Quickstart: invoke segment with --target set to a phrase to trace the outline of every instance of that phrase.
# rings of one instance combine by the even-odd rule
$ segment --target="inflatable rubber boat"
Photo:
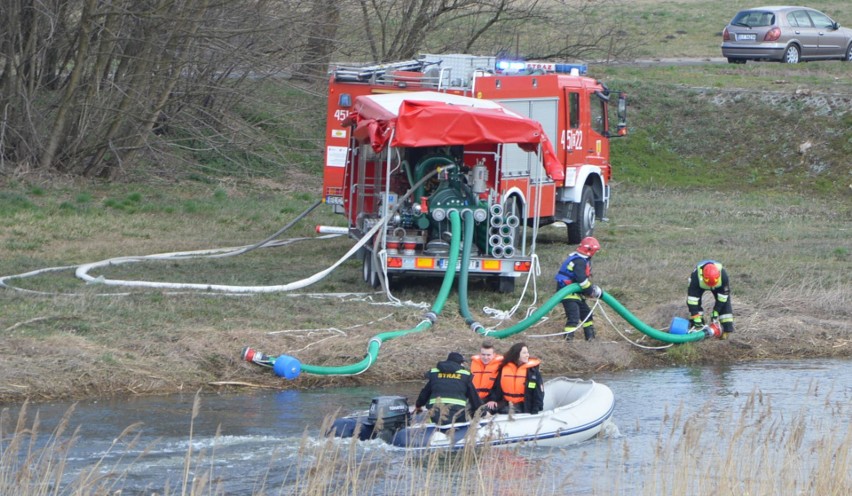
[[[356,437],[361,440],[380,439],[396,447],[419,450],[430,449],[457,449],[469,444],[501,446],[525,443],[537,446],[560,446],[583,442],[597,435],[611,416],[614,408],[614,395],[608,386],[589,380],[558,377],[544,383],[544,408],[539,414],[517,413],[486,415],[475,421],[440,426],[430,422],[426,413],[415,414],[403,396],[383,396],[372,399],[369,411],[338,418],[329,430],[328,435],[345,438]]]

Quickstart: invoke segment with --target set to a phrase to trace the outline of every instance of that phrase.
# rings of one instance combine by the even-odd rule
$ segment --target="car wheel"
[[[592,235],[594,229],[595,223],[594,193],[591,187],[584,187],[580,202],[577,208],[575,217],[572,223],[568,224],[568,242],[572,244],[579,243],[584,237]]]
[[[795,64],[799,62],[800,58],[800,48],[796,45],[789,45],[785,51],[785,55],[783,61],[788,64]]]
[[[843,60],[847,62],[848,62],[852,61],[852,43],[850,43],[850,44],[847,48],[845,56]]]
[[[374,288],[379,287],[380,283],[379,277],[377,272],[374,267],[373,261],[373,257],[371,252],[367,251],[363,259],[363,278],[366,283],[370,286]]]
[[[730,56],[727,60],[729,64],[744,64],[746,63],[746,59],[730,58]]]

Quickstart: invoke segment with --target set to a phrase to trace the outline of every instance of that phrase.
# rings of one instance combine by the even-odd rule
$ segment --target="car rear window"
[[[740,11],[730,23],[734,25],[749,27],[765,27],[775,25],[775,16],[773,12],[759,11]]]

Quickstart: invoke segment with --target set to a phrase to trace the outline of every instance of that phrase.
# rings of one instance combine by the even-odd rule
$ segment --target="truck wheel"
[[[594,193],[591,187],[585,187],[582,194],[575,216],[572,223],[568,224],[568,242],[571,244],[579,243],[584,237],[591,236],[593,232],[595,223]]]
[[[366,251],[363,259],[363,278],[365,282],[373,288],[379,287],[380,283],[379,279],[378,274],[374,268],[373,263],[373,257],[371,252]]]
[[[515,282],[515,278],[508,276],[499,276],[498,279],[497,289],[499,293],[510,293],[514,292]]]

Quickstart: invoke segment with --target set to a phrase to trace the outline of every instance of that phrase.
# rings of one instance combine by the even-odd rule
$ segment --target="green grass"
[[[738,10],[768,4],[743,0],[724,1],[720,0],[685,0],[677,1],[639,0],[630,3],[617,2],[599,9],[600,16],[608,18],[615,16],[624,19],[625,29],[630,37],[644,40],[635,54],[641,58],[712,57],[721,57],[721,34],[723,29]],[[822,11],[846,27],[852,26],[852,5],[844,0],[816,0],[805,5]]]
[[[759,329],[768,316],[794,318],[793,309],[829,331],[847,316],[849,284],[843,277],[850,259],[852,156],[852,64],[821,62],[792,66],[769,64],[632,67],[592,65],[591,73],[630,95],[629,136],[613,140],[613,188],[609,222],[599,224],[596,233],[605,247],[596,259],[596,281],[649,324],[662,328],[683,306],[683,280],[697,260],[713,257],[723,262],[734,276],[735,312],[743,327]],[[324,111],[324,95],[297,89],[284,80],[264,82],[253,87],[239,112],[239,127],[257,140],[230,144],[218,150],[178,151],[187,164],[157,164],[110,184],[82,180],[45,182],[42,177],[5,178],[0,194],[0,276],[125,256],[249,245],[268,237],[314,202],[319,194]],[[11,329],[5,336],[48,354],[59,344],[68,348],[67,363],[104,379],[107,388],[121,388],[122,361],[133,357],[139,367],[151,366],[151,390],[170,390],[188,379],[199,384],[226,374],[246,373],[233,364],[235,350],[248,343],[284,350],[305,350],[302,358],[312,363],[337,364],[360,360],[372,331],[411,328],[419,322],[419,312],[406,308],[389,309],[353,301],[319,303],[282,294],[229,297],[85,284],[69,269],[11,281],[15,287],[52,294],[39,297],[4,289],[0,330]],[[124,264],[96,269],[91,274],[116,279],[242,285],[284,284],[313,275],[336,261],[353,244],[343,237],[327,241],[308,241],[229,258]],[[564,227],[544,227],[537,246],[542,268],[539,299],[549,297],[551,276],[567,253]],[[666,23],[662,33],[676,33],[690,9],[735,10],[733,6],[697,2],[662,4],[668,15],[653,14],[660,7],[641,1],[630,5],[630,14]],[[349,333],[346,344],[313,347],[296,335],[274,338],[263,333],[270,330],[338,327],[344,329],[387,317],[381,324]],[[306,292],[364,292],[359,260],[351,259]],[[512,308],[518,295],[497,295],[478,280],[471,283],[470,308]],[[393,290],[402,301],[431,303],[441,283],[437,280],[414,280]],[[288,232],[285,237],[313,237],[315,224],[341,225],[345,221],[323,206]],[[449,298],[440,329],[429,334],[438,347],[451,341],[449,328],[465,329],[455,298]],[[78,391],[87,387],[71,382],[54,385],[27,377],[35,390]],[[392,379],[406,375],[383,361],[376,372]],[[671,351],[671,361],[692,361],[688,350]],[[115,360],[97,371],[89,367],[106,355]],[[405,345],[387,344],[396,356],[406,356]],[[221,369],[208,366],[213,362],[231,364]],[[698,15],[696,23],[716,24]],[[10,360],[10,381],[17,372]],[[418,368],[415,356],[406,367]],[[546,327],[562,319],[553,315]],[[198,356],[198,364],[181,359]],[[554,353],[553,360],[571,361]],[[846,3],[827,2],[848,9]]]
[[[85,285],[70,269],[9,281],[12,286],[50,293],[42,297],[4,289],[0,330],[5,330],[4,338],[33,351],[27,355],[49,353],[75,373],[39,379],[16,377],[29,369],[12,353],[7,363],[10,384],[21,380],[38,390],[68,393],[97,383],[106,395],[143,369],[153,376],[152,387],[164,389],[242,375],[250,381],[259,377],[238,365],[238,351],[244,345],[297,354],[306,364],[337,365],[361,361],[368,339],[378,332],[415,327],[422,312],[411,308],[371,305],[358,299],[297,299],[286,293],[227,297],[177,290]],[[609,222],[599,224],[596,234],[604,247],[595,259],[595,280],[643,321],[657,328],[665,328],[673,315],[684,312],[684,281],[696,261],[711,257],[723,262],[732,276],[735,314],[745,336],[788,319],[807,318],[813,328],[830,331],[848,316],[849,283],[844,277],[849,261],[852,204],[828,197],[778,191],[742,190],[728,191],[620,183],[615,188]],[[191,190],[180,185],[158,188],[158,208],[145,213],[111,209],[94,200],[90,208],[69,216],[54,207],[71,193],[46,187],[46,194],[29,198],[31,206],[6,219],[5,241],[0,247],[0,274],[9,275],[42,268],[97,261],[115,257],[247,245],[264,238],[284,224],[308,206],[311,195],[304,192],[286,197],[235,190],[225,199],[210,187]],[[334,263],[353,244],[345,238],[305,241],[231,257],[137,262],[91,269],[89,275],[122,280],[259,286],[284,284],[309,277]],[[405,339],[387,344],[369,376],[393,380],[414,378],[430,351],[411,356]],[[539,302],[550,297],[552,276],[571,247],[565,245],[565,227],[544,227],[536,249],[540,259]],[[299,292],[315,293],[364,293],[360,262],[352,258],[321,281]],[[457,330],[465,328],[454,292],[424,346],[441,348],[457,341]],[[470,308],[481,319],[483,306],[508,310],[520,294],[500,295],[478,280],[470,284]],[[402,301],[433,302],[441,280],[413,279],[393,290]],[[337,224],[341,220],[322,208],[299,223],[285,237],[313,236],[313,224]],[[124,198],[140,192],[139,203],[156,202],[142,185],[91,189],[93,197]],[[670,363],[695,363],[706,355],[685,347],[667,352]],[[554,370],[569,365],[559,349],[542,346],[541,353]],[[167,212],[164,206],[191,201],[203,206],[193,213]],[[310,344],[331,328],[347,330],[324,347]],[[561,329],[561,312],[555,311],[540,329],[543,334]],[[333,378],[304,377],[301,385],[335,383]],[[602,321],[600,334],[604,340],[609,332]],[[74,384],[85,370],[86,384]],[[319,329],[310,335],[291,330]],[[476,338],[463,332],[465,342]]]
[[[636,68],[600,67],[596,69],[613,89],[627,91],[630,101],[628,116],[631,133],[627,138],[613,140],[612,155],[615,181],[647,186],[652,185],[677,188],[702,187],[720,191],[776,190],[781,191],[803,190],[830,195],[850,195],[852,141],[848,131],[852,122],[852,64],[825,62],[790,68],[781,64],[739,67],[735,71],[751,73],[744,83],[739,80],[727,81],[729,68],[717,64],[685,67]]]

